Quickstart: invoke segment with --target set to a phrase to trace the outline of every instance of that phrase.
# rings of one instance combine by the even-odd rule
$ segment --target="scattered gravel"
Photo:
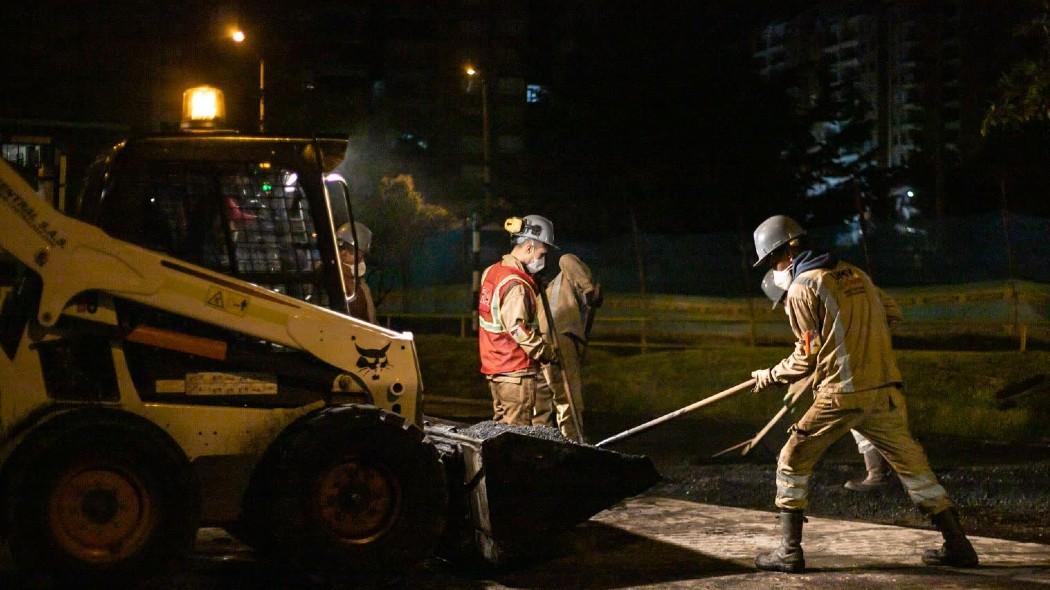
[[[564,443],[576,443],[564,437],[557,428],[545,426],[518,426],[488,421],[483,421],[463,430],[459,431],[465,435],[480,439],[488,439],[508,431],[546,440]]]

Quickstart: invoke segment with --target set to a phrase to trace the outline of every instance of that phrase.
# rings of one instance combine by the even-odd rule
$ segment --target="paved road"
[[[1050,587],[1050,546],[985,538],[972,539],[983,561],[980,569],[925,568],[918,559],[923,549],[939,544],[939,535],[933,531],[811,517],[805,529],[805,546],[810,573],[799,575],[759,573],[751,567],[754,554],[777,544],[778,527],[772,513],[657,497],[641,496],[602,513],[570,532],[545,560],[507,572],[465,572],[436,559],[412,570],[406,578],[386,587],[432,590],[568,589],[607,590],[634,588],[670,589],[715,588],[763,589],[768,588],[1009,588],[1013,590]],[[201,533],[194,573],[152,588],[258,588],[262,577],[250,554],[216,529],[207,529]],[[357,587],[355,583],[316,583],[307,584],[316,588]],[[273,587],[299,586],[303,579],[290,584],[283,582]]]
[[[982,567],[974,570],[923,567],[919,558],[923,549],[939,544],[939,535],[934,531],[812,517],[805,526],[805,547],[809,572],[802,575],[773,574],[754,571],[752,560],[757,552],[777,545],[778,526],[772,513],[643,495],[604,512],[570,532],[551,551],[546,559],[506,572],[465,571],[435,559],[413,569],[401,580],[364,584],[357,580],[330,581],[311,577],[279,578],[256,561],[251,552],[218,529],[202,529],[189,571],[136,585],[151,590],[227,590],[279,588],[330,589],[372,587],[427,590],[578,589],[583,590],[732,588],[743,589],[790,588],[951,588],[1008,588],[1012,590],[1050,587],[1050,546],[979,537],[972,539],[982,559]],[[24,582],[0,570],[0,587],[24,587]]]

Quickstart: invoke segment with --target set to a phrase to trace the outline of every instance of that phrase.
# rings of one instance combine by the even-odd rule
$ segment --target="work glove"
[[[545,365],[558,366],[557,356],[552,345],[546,345],[538,359],[541,365]]]
[[[753,387],[752,391],[756,393],[776,383],[776,381],[772,373],[772,369],[761,369],[752,372],[751,375],[756,381]]]

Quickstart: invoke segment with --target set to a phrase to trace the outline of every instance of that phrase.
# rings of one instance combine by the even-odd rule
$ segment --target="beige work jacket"
[[[582,341],[585,337],[587,305],[587,296],[596,289],[591,271],[578,257],[572,254],[563,254],[558,262],[561,270],[550,283],[546,289],[556,330],[562,334],[570,334]]]
[[[772,368],[773,377],[781,383],[793,383],[813,373],[815,393],[846,393],[868,390],[902,382],[892,347],[887,315],[900,319],[900,310],[891,299],[875,287],[866,273],[846,262],[838,262],[833,268],[808,270],[793,279],[785,302],[791,327],[797,339],[793,353]]]
[[[551,354],[537,324],[539,302],[538,295],[532,292],[530,288],[519,281],[512,281],[502,296],[500,302],[499,314],[502,323],[518,345],[524,350],[529,357],[537,361],[547,358]],[[501,264],[515,268],[522,272],[527,273],[523,265],[512,255],[508,254],[503,256]],[[516,372],[515,374],[533,372],[527,370]]]

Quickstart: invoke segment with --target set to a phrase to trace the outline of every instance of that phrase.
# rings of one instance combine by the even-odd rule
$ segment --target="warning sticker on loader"
[[[244,316],[250,301],[248,297],[226,290],[215,287],[209,287],[205,304],[239,316]]]
[[[198,373],[187,373],[184,379],[159,379],[155,381],[155,391],[159,394],[213,395],[276,395],[278,391],[278,384],[275,375],[263,373],[239,373],[202,372]]]

